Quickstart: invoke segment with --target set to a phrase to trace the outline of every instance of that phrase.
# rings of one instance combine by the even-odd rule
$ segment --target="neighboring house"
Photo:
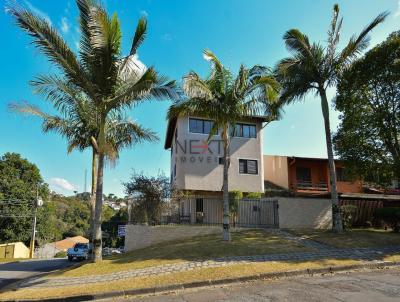
[[[45,244],[39,248],[35,250],[36,258],[52,258],[58,253],[63,251],[66,252],[68,248],[72,248],[76,243],[87,243],[90,241],[86,238],[81,236],[76,236],[72,237],[68,237],[62,240]]]
[[[298,195],[322,195],[330,192],[330,182],[328,160],[321,158],[294,157],[270,155],[264,155],[264,180]],[[337,189],[339,193],[363,193],[362,182],[359,180],[352,180],[347,177],[346,172],[343,162],[336,160],[335,164],[337,176]]]
[[[215,134],[207,144],[207,139],[213,124],[211,120],[193,117],[181,117],[177,119],[169,119],[165,143],[165,149],[171,149],[171,183],[174,188],[191,192],[195,195],[211,195],[218,196],[222,195],[223,173],[223,145],[220,136]],[[236,125],[234,134],[231,140],[230,151],[229,186],[229,190],[239,190],[243,192],[264,192],[263,174],[262,125],[266,119],[262,117],[248,117]]]
[[[5,258],[29,258],[29,249],[24,243],[20,242],[13,242],[15,243],[0,244],[0,259]]]

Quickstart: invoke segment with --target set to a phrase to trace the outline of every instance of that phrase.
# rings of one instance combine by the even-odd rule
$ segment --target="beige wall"
[[[29,249],[24,243],[20,242],[14,242],[16,243],[2,244],[0,246],[1,250],[2,248],[2,253],[0,254],[3,254],[6,248],[9,251],[13,251],[12,255],[7,256],[13,258],[29,258]]]
[[[144,248],[159,243],[181,239],[206,235],[211,234],[217,234],[221,233],[221,227],[219,226],[214,227],[208,226],[192,226],[188,225],[172,226],[155,226],[133,225],[126,225],[125,247],[126,251],[129,251]]]
[[[332,226],[332,208],[330,199],[299,198],[278,198],[279,210],[279,228],[303,228],[326,229],[330,229]]]
[[[178,118],[177,125],[178,134],[177,137],[178,141],[183,145],[186,140],[186,155],[175,143],[175,134],[173,138],[173,151],[171,155],[171,171],[173,171],[176,163],[176,176],[173,182],[177,189],[188,190],[221,191],[222,187],[222,181],[223,165],[219,165],[218,158],[222,156],[222,144],[211,140],[209,145],[213,155],[208,152],[201,154],[189,154],[190,144],[190,140],[199,140],[192,142],[192,146],[200,145],[202,141],[206,141],[209,135],[201,134],[189,133],[189,117]],[[231,163],[229,173],[229,190],[240,190],[244,192],[264,192],[264,186],[263,178],[264,172],[262,150],[262,124],[258,122],[243,121],[250,124],[255,124],[257,128],[257,138],[244,138],[232,137],[230,149],[231,155]],[[254,159],[258,161],[258,175],[239,174],[239,159]],[[220,136],[214,136],[213,139],[220,140]],[[195,148],[193,150],[203,150]]]
[[[263,155],[264,163],[264,179],[273,183],[274,184],[279,186],[285,189],[289,189],[288,166],[287,156]]]

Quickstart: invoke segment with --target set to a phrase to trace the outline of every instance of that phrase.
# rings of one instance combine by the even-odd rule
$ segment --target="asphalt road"
[[[158,296],[143,297],[142,299],[134,298],[121,299],[117,301],[170,302],[196,302],[227,301],[233,302],[262,301],[305,301],[309,302],[316,301],[342,301],[379,302],[400,301],[400,268],[392,268],[390,269],[345,273],[331,275],[308,277],[300,277],[289,279],[270,281],[260,281],[234,285],[223,287],[205,288]]]
[[[9,284],[23,279],[41,274],[46,272],[50,272],[55,270],[64,268],[72,265],[75,263],[70,262],[66,259],[47,259],[45,260],[29,260],[11,263],[0,264],[0,290],[4,287]]]

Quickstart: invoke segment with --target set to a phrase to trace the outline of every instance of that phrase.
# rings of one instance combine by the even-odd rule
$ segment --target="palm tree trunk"
[[[330,181],[330,185],[332,204],[332,210],[333,230],[337,232],[343,232],[343,228],[341,216],[339,206],[339,201],[336,182],[337,183],[336,173],[334,160],[332,143],[330,125],[329,111],[329,107],[325,89],[321,88],[319,92],[321,99],[321,104],[324,121],[326,140],[329,168]]]
[[[92,165],[91,170],[92,168],[91,174],[92,172],[91,178],[92,176],[91,189],[91,197],[90,201],[91,207],[90,225],[89,238],[90,242],[94,243],[93,242],[95,232],[94,227],[95,207],[96,202],[96,198],[97,170],[97,155],[96,151],[93,147],[92,150]]]
[[[230,162],[229,145],[229,140],[226,128],[223,134],[223,148],[224,152],[223,157],[224,161],[223,170],[223,241],[231,241],[230,230],[230,219],[229,202],[228,179],[228,174]]]
[[[102,239],[101,220],[103,197],[103,181],[104,159],[104,154],[100,153],[98,156],[97,182],[96,191],[96,202],[95,206],[94,227],[94,238],[93,242],[94,256],[94,261],[97,262],[102,260]]]

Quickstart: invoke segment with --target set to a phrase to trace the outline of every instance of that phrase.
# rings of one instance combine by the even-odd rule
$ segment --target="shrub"
[[[61,251],[57,253],[56,253],[54,257],[55,258],[63,258],[67,257],[67,252],[65,251]]]
[[[399,232],[400,230],[400,207],[387,207],[385,208],[380,208],[375,211],[375,217],[380,220],[383,221],[384,224],[388,225],[392,228],[394,232]]]
[[[342,217],[343,226],[345,230],[349,230],[352,228],[353,220],[358,211],[358,207],[354,205],[342,205],[341,207],[340,205],[340,210]]]
[[[253,199],[260,199],[262,197],[262,193],[258,192],[249,192],[246,197],[246,198]]]

